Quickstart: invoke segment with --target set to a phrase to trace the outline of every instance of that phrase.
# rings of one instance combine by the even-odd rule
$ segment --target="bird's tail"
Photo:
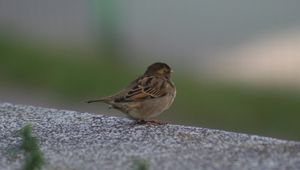
[[[104,98],[97,99],[87,100],[86,103],[91,103],[98,102],[109,103],[110,99],[109,97],[102,97]]]

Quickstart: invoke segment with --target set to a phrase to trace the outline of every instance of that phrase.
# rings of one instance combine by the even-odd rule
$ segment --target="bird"
[[[114,94],[109,96],[101,97],[98,99],[85,101],[88,103],[101,102],[108,104],[112,108],[116,109],[120,111],[129,117],[141,123],[146,123],[152,121],[157,123],[160,121],[149,120],[159,115],[166,110],[171,106],[176,96],[176,88],[174,84],[171,79],[172,68],[165,63],[161,62],[157,62],[150,65],[146,70],[143,75],[140,76],[133,81],[126,87],[120,91]]]

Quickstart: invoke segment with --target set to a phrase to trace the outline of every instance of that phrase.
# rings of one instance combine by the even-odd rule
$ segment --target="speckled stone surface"
[[[0,106],[0,169],[15,170],[21,167],[24,159],[21,154],[12,156],[10,150],[21,143],[21,139],[15,132],[27,123],[32,123],[34,130],[34,135],[38,137],[40,141],[40,147],[44,154],[46,161],[43,169],[72,170],[82,170],[87,169],[96,170],[100,169],[111,170],[130,170],[134,168],[134,160],[139,159],[147,160],[151,170],[197,170],[202,169],[207,170],[220,169],[225,170],[262,169],[260,170],[275,169],[300,169],[300,143],[269,138],[194,127],[181,126],[177,125],[135,125],[131,120],[94,114],[44,108],[30,106],[14,105],[3,102]]]

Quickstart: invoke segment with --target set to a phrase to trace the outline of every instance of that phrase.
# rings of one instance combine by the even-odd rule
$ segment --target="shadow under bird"
[[[120,111],[124,113],[131,118],[141,122],[145,122],[151,118],[157,116],[170,107],[173,102],[176,95],[176,88],[174,84],[171,80],[171,75],[172,71],[170,67],[164,63],[158,62],[149,66],[143,75],[139,77],[132,82],[125,88],[114,95],[102,97],[98,99],[92,100],[88,100],[87,103],[99,102],[103,102]]]

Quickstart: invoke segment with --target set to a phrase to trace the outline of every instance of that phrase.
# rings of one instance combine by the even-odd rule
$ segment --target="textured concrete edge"
[[[34,136],[37,135],[41,142],[41,149],[44,153],[47,160],[47,164],[44,169],[85,169],[98,170],[100,166],[103,169],[125,169],[132,170],[133,158],[145,159],[150,163],[152,169],[172,169],[176,170],[189,169],[231,169],[235,170],[250,169],[299,169],[300,165],[300,142],[283,140],[273,138],[199,127],[168,124],[159,126],[146,124],[142,125],[135,124],[134,121],[129,119],[85,112],[80,112],[23,105],[16,105],[8,103],[0,103],[0,131],[4,132],[0,134],[0,169],[20,169],[22,163],[24,159],[12,159],[7,155],[2,155],[1,151],[16,145],[20,142],[20,138],[13,135],[15,131],[21,128],[28,122],[32,122],[34,130]]]
[[[88,112],[81,112],[74,110],[59,109],[47,107],[38,106],[21,104],[14,104],[7,102],[1,102],[0,100],[0,109],[3,107],[10,107],[15,108],[19,107],[21,108],[23,107],[35,109],[39,110],[40,109],[44,109],[48,110],[52,112],[69,112],[73,113],[77,115],[86,114],[104,118],[122,121],[134,122],[135,121],[128,118],[112,116],[105,114],[94,113]],[[246,133],[233,131],[229,131],[218,129],[202,127],[189,125],[169,124],[166,126],[179,127],[187,129],[205,129],[219,133],[226,134],[230,134],[234,136],[248,136],[253,139],[257,139],[264,140],[280,142],[287,142],[291,144],[300,144],[300,141],[290,140],[283,139],[266,136],[262,136],[250,133]],[[1,109],[0,111],[0,117],[1,115]],[[190,132],[193,133],[193,131]]]

